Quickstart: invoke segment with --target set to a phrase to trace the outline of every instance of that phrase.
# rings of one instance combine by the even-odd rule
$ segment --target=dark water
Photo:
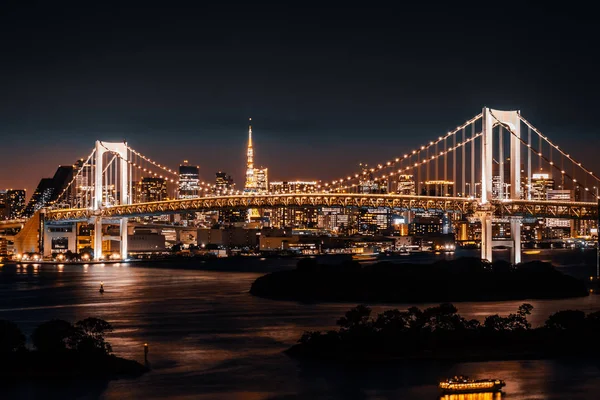
[[[140,378],[114,381],[107,383],[83,382],[38,382],[34,385],[13,383],[1,389],[0,398],[152,399],[157,398],[186,399],[438,399],[436,381],[439,377],[462,374],[478,377],[497,377],[508,381],[502,399],[598,399],[600,386],[600,361],[517,361],[450,364],[434,363],[378,367],[368,366],[320,365],[297,362],[280,353],[298,339],[303,331],[333,327],[337,318],[353,304],[306,304],[259,299],[248,294],[250,283],[263,272],[236,272],[231,269],[244,269],[244,265],[212,264],[208,270],[157,268],[152,265],[28,266],[3,265],[0,269],[0,318],[15,321],[27,335],[39,323],[54,317],[74,321],[92,315],[112,322],[116,330],[108,337],[117,355],[143,361],[143,343],[149,343],[149,359],[153,371]],[[554,251],[530,256],[554,261],[566,272],[583,277],[595,272],[594,253]],[[600,298],[596,295],[578,299],[529,302],[534,305],[532,324],[541,324],[550,313],[562,309],[600,310]],[[457,303],[458,311],[466,317],[482,318],[493,313],[505,314],[515,311],[521,302],[496,302],[492,303]],[[265,260],[255,261],[251,269],[267,271],[291,264]],[[479,400],[498,400],[498,395],[471,395],[446,399]],[[97,291],[102,280],[107,291],[102,295]],[[392,306],[373,305],[376,312]],[[399,304],[392,307],[405,308],[410,305]],[[422,260],[440,256],[422,256]]]

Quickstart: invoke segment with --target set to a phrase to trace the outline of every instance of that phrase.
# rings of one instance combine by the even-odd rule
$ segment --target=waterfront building
[[[242,227],[219,227],[221,228],[198,229],[197,238],[198,245],[202,248],[206,248],[208,246],[216,246],[229,249],[234,248],[247,248],[252,249],[257,247],[260,234],[260,231],[256,229],[246,229]]]
[[[184,160],[184,163],[179,166],[179,175],[178,198],[183,199],[188,199],[198,197],[201,195],[200,190],[199,167],[197,166],[189,165],[187,160]]]
[[[416,215],[413,220],[409,225],[409,235],[418,237],[425,236],[433,234],[438,234],[442,233],[443,225],[443,219],[440,215]]]

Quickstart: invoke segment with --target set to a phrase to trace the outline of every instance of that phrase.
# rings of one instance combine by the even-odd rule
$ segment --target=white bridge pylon
[[[103,207],[105,188],[105,173],[109,165],[114,161],[120,163],[117,169],[118,173],[118,186],[119,195],[115,197],[121,205],[131,204],[131,197],[129,192],[131,189],[131,175],[128,160],[128,148],[126,142],[108,142],[96,141],[95,150],[95,159],[94,196],[92,207],[94,211],[101,210]],[[94,217],[94,259],[97,261],[102,258],[102,241],[103,237],[102,224],[102,218],[98,215]],[[127,236],[127,230],[128,218],[122,218],[120,221],[120,254],[122,259],[127,258],[128,249]],[[118,156],[106,165],[104,161],[104,156],[107,152]],[[115,190],[117,185],[115,181]]]
[[[502,143],[502,129],[503,125],[509,129],[510,139],[510,199],[517,200],[521,198],[521,173],[520,122],[519,111],[506,111],[496,110],[484,107],[482,114],[481,176],[481,192],[480,209],[478,216],[481,222],[481,260],[492,261],[492,250],[494,243],[492,239],[492,223],[493,213],[488,206],[493,194],[493,172],[492,168],[494,155],[493,129],[495,125],[500,125],[500,138],[498,142],[500,147],[500,153],[503,154]],[[509,243],[502,241],[504,245],[509,244],[512,248],[512,263],[517,264],[521,262],[521,228],[520,219],[513,217],[510,224],[511,232],[511,239]],[[503,170],[501,174],[503,181]]]

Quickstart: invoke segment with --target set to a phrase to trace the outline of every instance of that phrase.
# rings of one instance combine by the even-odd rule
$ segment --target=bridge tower
[[[128,163],[128,148],[126,142],[108,142],[96,141],[95,148],[95,154],[94,191],[92,208],[95,212],[94,221],[94,259],[99,261],[102,257],[102,219],[100,211],[104,207],[105,197],[105,173],[108,166],[104,160],[104,155],[108,152],[117,156],[114,162],[119,162],[117,170],[118,174],[116,178],[115,186],[118,186],[119,194],[118,198],[121,205],[131,204],[131,197],[129,191],[131,187],[131,175]],[[127,238],[127,230],[128,218],[120,218],[120,250],[121,258],[127,258],[128,247]]]
[[[496,110],[484,107],[482,114],[481,178],[481,195],[480,208],[477,214],[481,222],[482,235],[481,248],[481,258],[492,262],[492,250],[494,243],[492,239],[492,222],[493,214],[491,205],[493,182],[493,163],[494,151],[493,130],[494,126],[499,125],[501,129],[507,130],[510,135],[510,200],[521,199],[521,177],[520,122],[519,111],[506,111]],[[521,262],[521,226],[520,219],[513,217],[511,223],[512,264],[517,264]],[[503,141],[500,135],[499,145],[500,154],[503,154]],[[504,182],[500,182],[500,187],[503,187]],[[503,172],[500,179],[503,180]]]

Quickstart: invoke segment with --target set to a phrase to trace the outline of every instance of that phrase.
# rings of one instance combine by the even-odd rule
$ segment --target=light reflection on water
[[[291,360],[281,352],[296,342],[304,330],[332,329],[337,319],[353,304],[307,304],[259,299],[248,294],[250,283],[263,273],[144,268],[123,264],[119,267],[91,265],[83,266],[65,265],[61,273],[55,266],[40,265],[35,273],[33,267],[4,265],[0,271],[0,319],[14,320],[28,335],[41,322],[55,317],[75,321],[92,315],[109,320],[116,328],[109,338],[116,354],[143,362],[143,343],[149,343],[149,359],[153,371],[136,380],[120,380],[102,384],[47,385],[41,383],[28,387],[16,385],[7,390],[7,398],[79,397],[92,392],[89,398],[262,399],[302,398],[311,399],[440,399],[437,384],[440,378],[462,374],[475,378],[498,378],[507,381],[502,398],[519,399],[596,399],[600,383],[598,363],[577,361],[509,361],[454,364],[437,363],[378,366],[344,365],[329,365]],[[600,297],[591,296],[579,299],[530,301],[534,305],[533,324],[541,324],[549,314],[559,309],[576,308],[587,311],[600,310]],[[521,301],[488,303],[456,303],[459,312],[468,318],[482,318],[492,313],[507,314],[516,310]],[[392,307],[405,308],[411,305],[373,305],[375,312]],[[264,260],[260,264],[272,269],[272,260]],[[100,282],[104,282],[105,294],[98,293]],[[458,399],[497,399],[471,396]]]
[[[495,393],[479,393],[457,394],[448,394],[440,397],[440,400],[502,400],[502,395],[500,391]]]

